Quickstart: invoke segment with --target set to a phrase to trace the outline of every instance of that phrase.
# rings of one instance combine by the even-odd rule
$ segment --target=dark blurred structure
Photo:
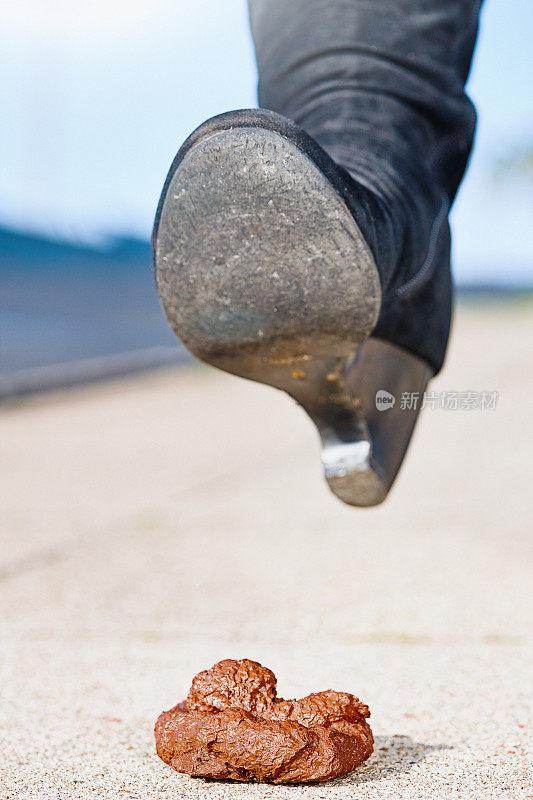
[[[114,239],[100,247],[59,242],[0,228],[0,396],[16,395],[47,388],[54,388],[93,379],[186,360],[187,356],[167,326],[155,292],[151,268],[149,243],[133,239]]]

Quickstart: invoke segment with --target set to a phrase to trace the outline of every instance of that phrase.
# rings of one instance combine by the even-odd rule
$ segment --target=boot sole
[[[292,396],[314,421],[322,440],[322,457],[326,479],[333,492],[348,504],[367,506],[382,502],[394,477],[375,460],[368,419],[372,409],[363,414],[360,401],[347,387],[347,364],[357,362],[357,354],[374,329],[380,311],[381,297],[379,274],[370,251],[345,202],[311,158],[290,139],[265,127],[239,127],[239,112],[233,112],[225,129],[195,133],[195,140],[173,164],[162,195],[154,229],[154,266],[158,292],[169,324],[182,343],[199,359],[223,370],[282,389]],[[374,381],[367,363],[365,380],[372,394]]]

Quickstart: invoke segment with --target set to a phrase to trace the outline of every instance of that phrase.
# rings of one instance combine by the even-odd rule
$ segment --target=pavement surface
[[[0,800],[134,799],[347,798],[532,798],[533,777],[527,747],[531,740],[532,568],[531,544],[532,306],[460,308],[447,367],[431,387],[436,391],[499,391],[496,410],[424,410],[410,455],[386,504],[370,511],[345,507],[331,495],[321,480],[317,436],[303,412],[282,393],[204,368],[171,369],[3,405],[0,442],[3,496],[0,549]],[[282,787],[206,781],[176,774],[156,757],[152,729],[157,714],[185,696],[194,673],[225,657],[256,659],[276,671],[280,696],[290,697],[329,688],[353,692],[370,705],[377,749],[367,764],[343,779],[313,786]]]

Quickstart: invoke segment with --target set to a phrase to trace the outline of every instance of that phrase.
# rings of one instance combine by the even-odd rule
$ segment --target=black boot
[[[284,72],[281,52],[270,73],[258,47],[260,74],[274,94],[277,80],[288,107],[291,101],[324,147],[288,118],[268,111],[234,111],[207,121],[188,138],[172,164],[158,208],[153,237],[154,266],[158,289],[170,325],[188,349],[203,360],[228,371],[284,389],[304,407],[320,431],[325,474],[331,489],[344,501],[356,505],[371,505],[383,501],[403,460],[420,405],[400,402],[406,396],[421,396],[430,376],[442,366],[449,331],[451,310],[448,210],[471,138],[473,130],[441,140],[441,149],[455,171],[447,187],[438,178],[443,156],[420,148],[434,126],[420,122],[421,110],[379,91],[354,98],[339,76],[348,74],[330,59],[344,60],[345,50],[322,51],[309,37],[291,39],[311,49],[314,56],[296,58],[298,47],[284,51],[289,60]],[[270,22],[288,17],[305,28],[308,22],[300,0],[291,5],[269,0]],[[339,11],[354,16],[354,3],[315,0],[308,8],[332,22]],[[336,73],[337,89],[320,71]],[[257,0],[252,6],[252,13],[264,6]],[[359,56],[350,53],[353,68]],[[275,54],[280,38],[272,40]]]

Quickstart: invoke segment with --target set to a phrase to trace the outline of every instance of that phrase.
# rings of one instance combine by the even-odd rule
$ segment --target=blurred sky
[[[157,199],[169,164],[181,142],[204,119],[222,111],[256,105],[256,73],[244,0],[92,0],[88,4],[67,0],[2,0],[0,11],[0,93],[3,122],[0,128],[0,223],[67,237],[88,238],[108,233],[132,233],[146,238],[149,233]],[[487,0],[469,90],[480,112],[477,145],[468,174],[453,213],[455,269],[459,281],[530,280],[533,261],[533,186],[517,177],[499,183],[493,176],[494,162],[533,141],[533,46],[533,0]]]

